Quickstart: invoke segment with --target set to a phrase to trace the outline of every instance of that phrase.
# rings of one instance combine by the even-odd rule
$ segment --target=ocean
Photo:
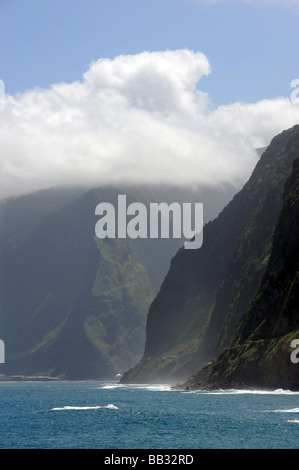
[[[282,390],[267,392],[248,390],[219,390],[211,392],[172,390],[168,385],[119,385],[110,381],[56,382],[0,382],[0,449],[299,449],[299,393]]]

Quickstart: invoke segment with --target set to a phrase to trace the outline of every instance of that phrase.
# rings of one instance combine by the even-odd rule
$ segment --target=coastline
[[[14,381],[12,382],[29,381],[55,381],[62,380],[57,377],[43,376],[35,376],[15,375],[8,376],[2,375],[0,375],[0,382],[9,382]]]

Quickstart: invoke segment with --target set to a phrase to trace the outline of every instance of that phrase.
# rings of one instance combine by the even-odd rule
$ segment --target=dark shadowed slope
[[[197,252],[180,249],[172,261],[170,268],[158,294],[150,306],[147,322],[145,351],[142,360],[124,375],[122,382],[152,382],[163,381],[174,382],[185,379],[217,355],[222,348],[230,345],[234,329],[256,292],[267,267],[271,251],[272,239],[281,206],[284,184],[292,169],[294,159],[298,156],[299,142],[299,126],[297,125],[275,137],[260,159],[249,180],[215,220],[205,225],[203,246]]]
[[[295,390],[299,390],[299,362],[291,361],[291,352],[295,350],[291,345],[292,340],[297,339],[299,344],[299,157],[294,163],[294,168],[286,183],[282,208],[275,231],[269,264],[258,291],[237,327],[232,347],[223,350],[215,362],[206,367],[189,379],[186,385],[189,388],[230,388],[249,387],[274,389],[281,388]]]

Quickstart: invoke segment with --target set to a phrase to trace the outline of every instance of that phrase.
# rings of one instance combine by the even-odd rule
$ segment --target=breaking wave
[[[292,409],[284,409],[272,410],[272,412],[283,413],[299,413],[299,408],[294,408]]]
[[[299,390],[298,392],[287,390],[282,389],[270,390],[261,390],[239,389],[232,389],[224,390],[220,389],[220,390],[207,391],[201,390],[197,390],[185,392],[186,393],[198,393],[212,395],[239,395],[244,394],[265,395],[299,395]]]
[[[52,408],[50,411],[62,411],[77,410],[81,410],[85,411],[88,410],[107,409],[113,409],[117,410],[119,408],[112,404],[109,404],[105,406],[68,406]]]
[[[151,391],[168,391],[172,390],[171,386],[170,385],[162,384],[155,384],[151,385],[147,384],[108,384],[100,387],[100,389],[106,389],[110,390],[117,389],[139,389]]]

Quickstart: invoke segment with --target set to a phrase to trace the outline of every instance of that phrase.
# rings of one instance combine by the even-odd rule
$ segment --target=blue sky
[[[268,145],[274,136],[299,122],[299,69],[298,58],[299,30],[299,0],[0,0],[0,78],[5,84],[5,97],[0,99],[0,199],[53,186],[69,184],[82,184],[95,187],[101,184],[146,183],[218,187],[229,183],[238,190],[250,175],[258,159],[256,148]],[[297,79],[297,89],[291,89],[291,82]]]
[[[79,81],[93,59],[112,58],[121,54],[134,54],[144,51],[160,51],[186,48],[204,53],[210,61],[212,73],[201,81],[201,89],[208,92],[214,105],[226,104],[236,101],[254,102],[260,99],[290,95],[290,81],[299,75],[299,68],[297,47],[299,40],[299,8],[289,2],[237,1],[214,2],[195,0],[5,0],[0,1],[0,78],[4,79],[6,92],[12,94],[39,86],[44,88],[54,83]]]

